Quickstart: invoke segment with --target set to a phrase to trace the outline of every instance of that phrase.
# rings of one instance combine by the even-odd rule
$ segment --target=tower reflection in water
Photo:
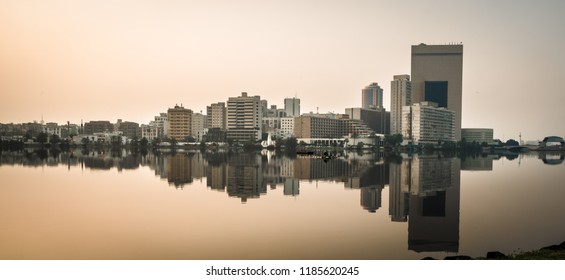
[[[443,158],[435,156],[415,156],[411,158],[404,158],[398,163],[390,163],[390,201],[389,212],[392,221],[401,222],[408,222],[408,249],[418,252],[432,252],[436,251],[453,252],[458,252],[459,246],[459,220],[460,198],[460,180],[461,160],[457,158]]]

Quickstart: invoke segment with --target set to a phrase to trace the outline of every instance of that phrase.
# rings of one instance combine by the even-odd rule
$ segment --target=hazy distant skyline
[[[565,30],[565,1],[401,1],[58,1],[0,1],[0,123],[38,121],[42,119],[60,123],[96,120],[126,120],[146,124],[156,115],[179,103],[196,112],[205,112],[206,106],[248,92],[282,108],[284,98],[296,96],[301,99],[301,113],[313,111],[343,113],[346,107],[361,107],[361,89],[376,81],[384,89],[384,106],[390,111],[390,83],[394,75],[410,74],[410,47],[419,43],[434,44],[463,43],[463,112],[462,127],[485,127],[494,129],[495,138],[516,139],[521,131],[524,140],[539,139],[549,135],[565,136],[565,114],[561,81],[565,80],[565,39],[562,35]]]

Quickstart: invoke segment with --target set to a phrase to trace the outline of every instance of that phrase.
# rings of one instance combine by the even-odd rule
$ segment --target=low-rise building
[[[114,125],[111,124],[110,121],[91,121],[84,124],[84,134],[92,134],[96,133],[113,132],[114,130]]]
[[[470,142],[485,143],[489,144],[494,142],[493,139],[493,129],[487,128],[464,128],[462,129],[461,130],[461,140],[465,139],[465,141],[469,143]]]
[[[119,118],[114,126],[114,131],[120,131],[124,134],[123,135],[129,138],[139,137],[140,136],[139,124],[134,122],[125,121],[125,122],[120,119]]]
[[[280,119],[280,126],[281,124],[280,130],[280,134],[281,138],[287,138],[294,137],[294,125],[295,117],[284,117]]]

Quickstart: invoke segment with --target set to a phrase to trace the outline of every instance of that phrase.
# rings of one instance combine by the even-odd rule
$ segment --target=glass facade
[[[438,107],[442,107],[447,108],[448,106],[448,81],[425,81],[425,92],[424,90],[425,97],[425,101],[429,101],[437,103]]]

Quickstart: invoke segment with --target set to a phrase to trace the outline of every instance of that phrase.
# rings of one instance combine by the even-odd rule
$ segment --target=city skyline
[[[3,1],[0,5],[0,38],[5,44],[0,45],[0,123],[18,123],[45,120],[59,123],[118,119],[146,123],[175,104],[181,104],[195,112],[205,111],[210,104],[224,102],[242,92],[260,96],[281,108],[285,97],[301,98],[301,113],[313,111],[343,113],[346,107],[361,107],[360,90],[374,81],[383,86],[385,109],[390,110],[390,83],[395,75],[410,74],[410,49],[412,45],[462,43],[466,46],[463,67],[462,128],[494,128],[494,138],[516,139],[521,132],[523,139],[539,139],[549,135],[565,136],[565,129],[556,122],[565,117],[559,103],[565,99],[553,85],[564,76],[565,54],[560,51],[565,44],[557,35],[564,25],[560,15],[565,3],[546,0],[543,5],[534,3],[477,1],[464,3],[438,2],[433,5],[411,1],[391,4],[360,1],[353,4],[336,2],[323,5],[317,2],[268,3],[249,1],[234,3],[207,4],[178,1],[161,4],[149,2],[96,2],[79,1],[72,3]]]

